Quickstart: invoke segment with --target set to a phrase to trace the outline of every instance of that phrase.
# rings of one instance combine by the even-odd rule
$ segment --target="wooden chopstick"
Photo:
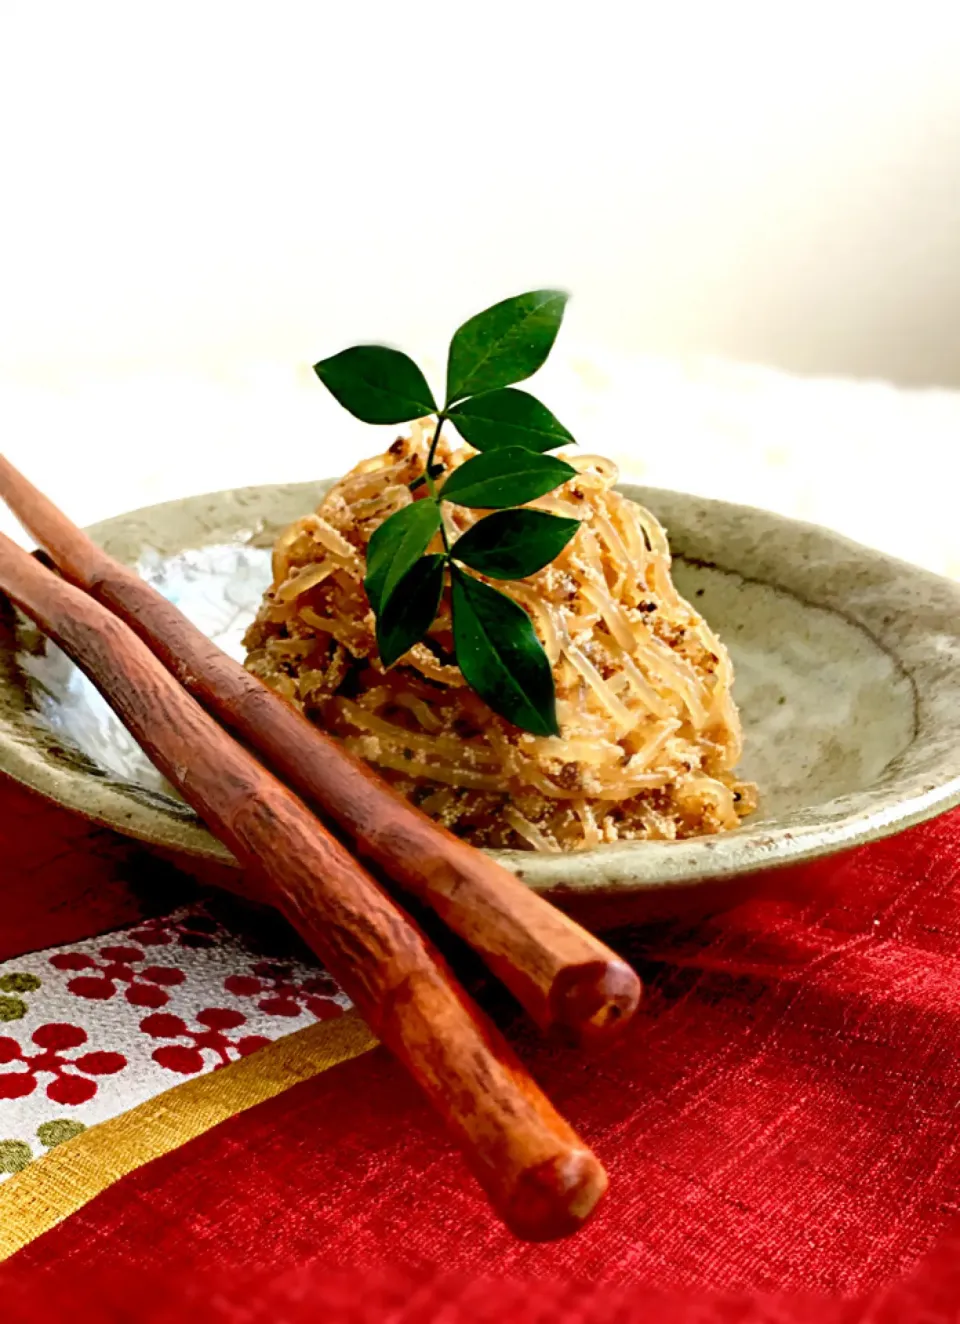
[[[84,670],[153,761],[242,863],[267,883],[269,893],[357,1005],[375,1034],[399,1057],[446,1122],[497,1212],[518,1236],[540,1241],[570,1234],[589,1216],[607,1186],[605,1170],[531,1080],[501,1035],[468,998],[426,939],[349,852],[321,825],[307,807],[204,712],[124,623],[81,591],[58,578],[5,536],[0,535],[0,589]]]
[[[124,619],[196,700],[261,756],[279,777],[344,832],[355,852],[430,907],[477,952],[544,1030],[556,1024],[582,1041],[602,1038],[619,1029],[634,1013],[642,990],[635,972],[599,940],[524,885],[514,874],[437,824],[399,795],[367,766],[223,652],[137,574],[102,551],[1,455],[0,495],[66,578]]]

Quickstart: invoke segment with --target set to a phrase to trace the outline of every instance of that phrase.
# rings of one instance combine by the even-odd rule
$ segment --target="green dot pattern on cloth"
[[[49,1149],[75,1137],[86,1129],[85,1124],[65,1118],[52,1120],[41,1124],[37,1129],[37,1137],[44,1146]]]
[[[0,1174],[13,1174],[21,1171],[33,1160],[33,1153],[29,1145],[22,1141],[14,1140],[2,1140],[0,1144]]]
[[[13,972],[0,977],[0,991],[7,993],[27,993],[35,991],[41,986],[41,980],[35,975],[24,972]]]
[[[27,1005],[21,998],[0,996],[0,1022],[9,1022],[21,1019],[26,1014]]]

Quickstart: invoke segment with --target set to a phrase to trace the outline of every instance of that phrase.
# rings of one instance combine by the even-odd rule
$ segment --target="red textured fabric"
[[[619,1047],[592,1061],[521,1034],[521,1050],[536,1076],[609,1166],[612,1195],[593,1223],[578,1236],[553,1246],[522,1246],[497,1226],[416,1091],[382,1050],[335,1069],[245,1113],[124,1179],[15,1257],[0,1278],[6,1302],[31,1301],[36,1322],[37,1294],[107,1286],[120,1267],[164,1287],[139,1298],[141,1310],[215,1295],[223,1319],[306,1318],[331,1291],[357,1303],[356,1319],[550,1319],[760,1320],[937,1321],[960,1318],[959,1239],[953,1235],[960,1189],[958,1018],[960,1003],[960,813],[889,841],[781,878],[777,896],[752,899],[705,923],[635,929],[617,936],[617,945],[636,961],[649,986],[642,1013]],[[368,1294],[413,1292],[403,1313]],[[434,1313],[415,1314],[416,1292]]]
[[[337,1272],[317,1265],[289,1273],[208,1273],[188,1277],[139,1275],[130,1270],[98,1271],[71,1284],[65,1279],[46,1285],[40,1301],[33,1286],[21,1280],[4,1286],[3,1313],[5,1324],[51,1324],[68,1319],[74,1324],[176,1324],[200,1320],[214,1324],[419,1324],[647,1324],[859,1324],[926,1319],[937,1324],[948,1317],[885,1313],[908,1303],[911,1310],[919,1303],[915,1293],[900,1293],[881,1302],[884,1313],[866,1315],[864,1303],[793,1299],[676,1295],[645,1288],[598,1288],[591,1284],[545,1280],[529,1283],[439,1274],[418,1275],[387,1270],[361,1274]]]
[[[751,899],[706,922],[642,927],[617,935],[616,944],[637,962],[649,986],[642,1014],[619,1047],[592,1061],[517,1031],[530,1067],[611,1169],[611,1197],[594,1222],[574,1239],[550,1247],[524,1246],[498,1228],[415,1090],[382,1050],[326,1073],[244,1114],[125,1178],[0,1268],[5,1318],[137,1320],[389,1320],[533,1320],[572,1324],[654,1318],[661,1321],[937,1322],[960,1319],[959,1145],[960,1073],[956,1049],[960,994],[960,813],[896,839],[774,880],[774,894]]]
[[[0,961],[31,951],[71,943],[133,923],[142,917],[165,913],[195,891],[186,878],[118,835],[96,827],[29,792],[0,773]]]

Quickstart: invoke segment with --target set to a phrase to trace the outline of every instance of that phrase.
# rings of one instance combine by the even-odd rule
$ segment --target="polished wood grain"
[[[261,756],[280,778],[344,833],[353,850],[434,911],[479,954],[543,1029],[557,1026],[581,1041],[601,1040],[618,1031],[637,1009],[641,988],[635,972],[599,939],[533,892],[505,868],[430,820],[360,761],[225,654],[137,574],[102,551],[1,455],[0,494],[68,580],[90,593],[127,623],[196,699]]]
[[[445,1121],[496,1211],[518,1236],[542,1241],[571,1234],[588,1218],[607,1187],[604,1168],[537,1088],[501,1035],[458,986],[439,954],[359,863],[292,792],[264,768],[200,707],[145,645],[117,617],[0,534],[0,589],[83,669],[154,762],[252,874],[339,981],[374,1031],[405,1065]]]

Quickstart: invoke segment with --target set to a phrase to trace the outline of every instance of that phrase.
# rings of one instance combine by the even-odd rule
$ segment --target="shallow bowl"
[[[732,651],[745,735],[744,773],[761,787],[760,810],[735,832],[687,841],[614,844],[559,857],[515,850],[498,856],[530,885],[582,914],[625,916],[657,899],[656,912],[682,909],[692,890],[836,852],[901,830],[960,802],[960,586],[814,527],[758,510],[666,491],[625,486],[623,492],[649,506],[669,529],[677,587],[701,610]],[[232,858],[144,760],[87,685],[56,651],[8,613],[0,615],[0,771],[79,814],[130,835],[195,868],[232,865]],[[277,532],[318,503],[328,483],[241,489],[154,506],[102,522],[88,531],[109,552],[143,572],[234,652],[268,577],[268,550]]]

